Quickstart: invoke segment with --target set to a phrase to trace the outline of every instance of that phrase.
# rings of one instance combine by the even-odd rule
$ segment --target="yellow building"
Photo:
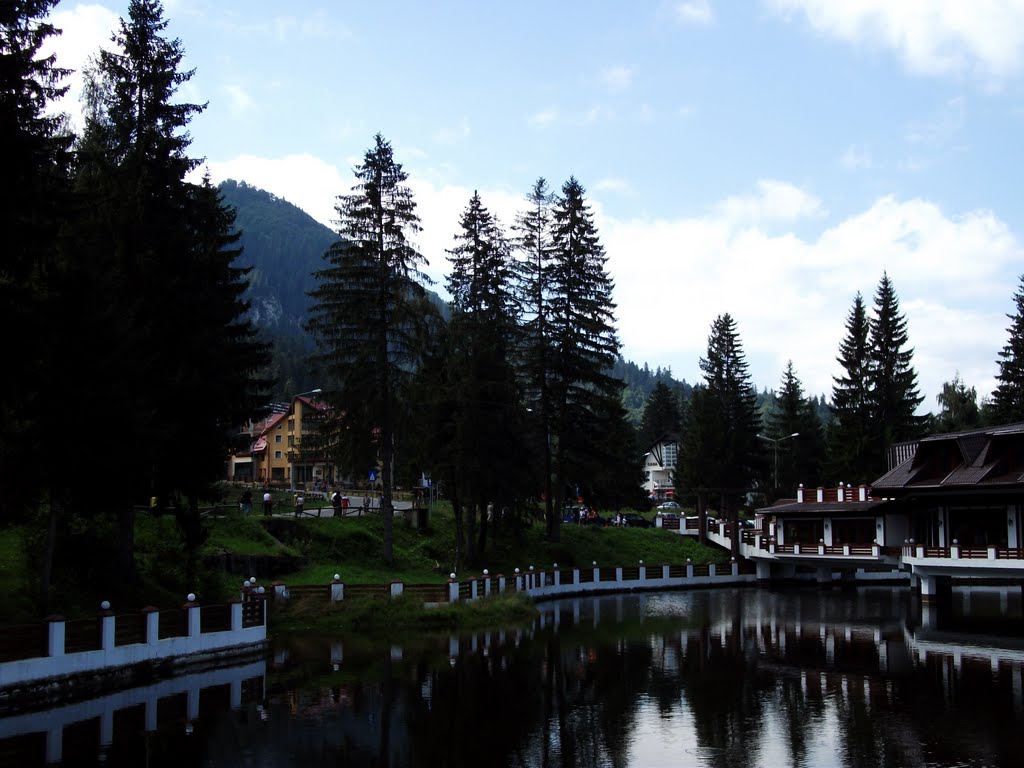
[[[312,451],[312,436],[316,433],[320,415],[324,412],[326,406],[309,395],[298,395],[293,398],[287,410],[272,414],[265,420],[251,449],[253,480],[261,483],[267,481],[273,484],[287,484],[299,487],[319,481],[334,482],[333,467],[324,456]],[[306,440],[305,451],[302,444],[304,435]]]

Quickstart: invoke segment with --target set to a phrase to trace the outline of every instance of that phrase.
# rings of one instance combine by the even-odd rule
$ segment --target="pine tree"
[[[606,269],[607,257],[599,239],[592,212],[586,202],[584,189],[575,178],[570,178],[563,186],[552,212],[554,225],[552,243],[554,257],[548,277],[548,322],[550,354],[547,368],[551,407],[555,500],[560,511],[567,495],[594,473],[608,468],[601,462],[607,458],[592,439],[595,421],[611,420],[615,411],[621,407],[622,382],[608,375],[620,351],[614,324],[613,283]],[[558,540],[560,516],[552,514],[548,520],[549,539]]]
[[[448,367],[446,383],[453,407],[451,413],[453,487],[449,489],[461,507],[470,509],[464,540],[460,547],[471,565],[485,552],[489,521],[486,513],[489,505],[507,506],[517,494],[518,468],[527,452],[520,441],[523,423],[521,404],[510,354],[514,345],[518,309],[515,301],[511,249],[498,222],[483,205],[475,192],[460,220],[460,228],[455,238],[456,247],[448,252],[452,268],[446,284],[452,299],[452,316],[448,331]],[[475,520],[479,520],[479,538],[475,537]]]
[[[646,451],[657,440],[666,434],[677,435],[681,428],[681,418],[679,402],[676,396],[672,391],[663,381],[659,379],[644,406],[639,433],[639,448]]]
[[[863,298],[858,292],[846,320],[847,335],[841,343],[837,360],[843,369],[843,375],[833,378],[832,415],[827,438],[827,460],[830,482],[869,483],[874,463],[871,459],[872,407],[870,376],[871,356],[868,338],[869,324]]]
[[[544,178],[538,178],[527,195],[527,209],[519,213],[514,224],[515,247],[520,256],[518,260],[520,293],[519,299],[522,315],[522,330],[517,358],[530,420],[530,431],[534,440],[533,453],[541,457],[539,489],[544,500],[545,519],[550,530],[556,516],[554,509],[552,439],[553,428],[552,417],[553,412],[552,395],[549,384],[550,336],[549,275],[553,266],[553,215],[554,196]]]
[[[787,362],[775,408],[771,411],[767,420],[767,436],[778,442],[773,446],[773,482],[775,492],[784,495],[794,494],[797,485],[801,483],[814,488],[820,483],[820,463],[823,446],[821,425],[813,399],[805,399],[801,383],[795,373],[791,360]],[[777,457],[778,465],[778,480],[776,486],[774,478],[774,463]]]
[[[360,165],[353,169],[357,180],[351,194],[339,196],[337,206],[339,239],[323,256],[329,265],[315,274],[320,284],[310,293],[314,302],[308,327],[317,340],[318,358],[329,378],[322,397],[332,410],[320,429],[324,447],[334,451],[339,464],[361,474],[380,463],[382,488],[381,507],[384,524],[384,560],[393,565],[393,499],[396,440],[407,417],[408,392],[417,364],[427,349],[426,326],[432,311],[421,284],[429,281],[419,268],[427,263],[409,238],[421,230],[412,191],[405,185],[408,175],[394,159],[391,145],[378,133]]]
[[[78,406],[85,414],[121,412],[126,415],[116,429],[99,435],[95,461],[106,463],[116,454],[124,477],[102,498],[82,486],[75,503],[88,512],[112,507],[117,511],[120,535],[119,560],[123,582],[132,580],[134,509],[154,496],[174,507],[191,566],[202,536],[197,503],[223,475],[223,457],[229,446],[230,426],[252,412],[260,393],[260,383],[252,378],[265,352],[245,316],[245,272],[232,265],[238,255],[233,215],[207,181],[197,186],[184,179],[199,162],[189,157],[188,123],[204,106],[173,102],[178,91],[193,75],[179,70],[184,54],[180,41],[162,36],[167,25],[161,4],[153,0],[131,0],[128,20],[122,19],[113,50],[101,51],[89,88],[91,103],[79,155],[77,187],[89,204],[74,233],[81,250],[69,271],[78,295],[68,296],[77,313],[75,347],[65,351],[86,370],[105,370],[104,380],[85,383]],[[145,449],[126,453],[123,445],[137,445]],[[196,447],[182,456],[185,443]]]
[[[723,442],[716,448],[721,452],[715,457],[721,466],[718,486],[727,510],[736,510],[737,496],[752,486],[763,464],[762,449],[757,437],[760,429],[760,421],[757,411],[757,394],[751,381],[745,356],[735,320],[727,313],[717,317],[712,326],[708,342],[707,357],[700,360],[700,367],[704,374],[707,396],[712,402],[723,433]]]
[[[893,444],[918,437],[924,420],[914,414],[923,399],[918,393],[916,372],[912,366],[913,350],[905,348],[908,342],[907,322],[904,315],[900,314],[898,297],[888,275],[884,273],[875,295],[875,314],[870,323],[870,361],[869,376],[873,426],[872,473],[875,478],[885,472],[888,450]]]
[[[996,388],[992,394],[990,406],[990,420],[996,424],[1003,424],[1024,421],[1024,275],[1021,275],[1018,289],[1014,296],[1016,313],[1006,316],[1012,321],[1007,331],[1010,337],[999,353],[997,362],[999,370],[996,376],[998,383]]]

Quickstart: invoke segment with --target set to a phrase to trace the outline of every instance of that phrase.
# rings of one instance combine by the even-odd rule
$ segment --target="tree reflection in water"
[[[418,638],[400,645],[356,638],[302,638],[276,647],[262,701],[246,703],[240,711],[204,710],[200,694],[199,720],[185,729],[173,717],[144,739],[147,765],[179,766],[182,754],[204,765],[451,767],[521,766],[525,768],[692,766],[743,768],[758,766],[902,768],[909,766],[1011,766],[1024,764],[1017,751],[1024,718],[1024,649],[1019,589],[974,591],[969,606],[986,608],[985,629],[991,629],[991,605],[1010,618],[1016,636],[970,635],[968,601],[961,599],[953,631],[922,625],[917,601],[901,588],[841,591],[736,589],[587,598],[540,605],[542,616],[532,629],[456,638]],[[120,738],[115,717],[114,744],[104,756],[108,765],[141,765],[139,741]]]

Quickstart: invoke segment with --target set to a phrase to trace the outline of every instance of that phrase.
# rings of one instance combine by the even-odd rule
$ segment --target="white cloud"
[[[892,278],[906,319],[925,411],[936,409],[935,396],[958,369],[964,381],[984,396],[993,389],[997,353],[1003,344],[1024,248],[1004,222],[988,210],[949,215],[928,200],[882,197],[867,209],[806,238],[787,231],[769,235],[760,226],[766,221],[785,224],[825,215],[823,203],[794,185],[776,180],[759,182],[756,195],[728,197],[703,216],[622,220],[608,214],[601,194],[620,185],[616,179],[612,184],[595,184],[590,199],[616,288],[618,326],[628,360],[671,367],[677,377],[699,381],[698,359],[706,353],[708,329],[716,316],[728,311],[736,318],[755,386],[777,388],[787,360],[792,360],[807,393],[831,395],[832,377],[840,373],[835,359],[855,292],[860,291],[870,307],[883,270]],[[279,195],[330,226],[336,196],[351,190],[352,174],[307,154],[275,159],[244,157],[209,165],[213,179],[241,179]],[[427,271],[441,291],[448,266],[446,255],[460,216],[474,189],[426,180],[431,175],[406,165],[424,229],[415,242],[430,263]],[[523,204],[523,195],[505,190],[479,189],[483,202],[508,229]]]
[[[547,108],[529,116],[527,120],[529,124],[537,126],[546,126],[554,122],[558,119],[558,111],[553,108]]]
[[[254,103],[252,98],[244,88],[238,85],[228,84],[223,87],[228,96],[232,113],[236,115],[242,114],[250,109]]]
[[[873,168],[873,160],[870,148],[865,145],[850,145],[845,151],[840,159],[841,166],[849,170],[864,170]]]
[[[909,143],[933,146],[942,146],[951,141],[962,129],[966,121],[966,107],[963,97],[957,97],[947,101],[933,118],[910,126],[906,132],[905,138]]]
[[[622,91],[628,89],[632,82],[633,76],[632,70],[626,67],[618,66],[604,69],[601,74],[601,80],[610,91]]]
[[[243,155],[227,161],[212,161],[193,171],[193,180],[198,180],[208,168],[213,184],[228,179],[242,181],[270,192],[297,206],[322,223],[333,228],[335,198],[340,194],[348,194],[354,180],[350,173],[343,173],[336,167],[309,154],[299,154],[274,159]]]
[[[716,205],[716,211],[721,218],[735,224],[755,224],[773,222],[788,222],[806,218],[817,218],[827,214],[819,199],[789,183],[775,180],[759,180],[757,194],[745,196],[732,196]]]
[[[54,109],[69,113],[75,130],[81,130],[83,122],[80,102],[83,82],[83,70],[89,59],[97,56],[101,48],[112,49],[111,37],[114,31],[119,28],[119,15],[99,5],[81,4],[65,9],[62,5],[50,16],[50,20],[62,33],[49,39],[44,47],[44,55],[56,54],[58,66],[75,71],[65,83],[69,88],[65,97],[53,105]]]
[[[713,21],[714,15],[709,0],[685,0],[682,2],[677,2],[674,6],[674,14],[677,20],[683,23],[692,24],[709,24]]]
[[[973,74],[986,78],[1000,79],[1019,73],[1024,57],[1024,3],[1016,0],[766,0],[768,6],[786,16],[801,12],[816,30],[853,44],[883,46],[896,50],[911,71],[929,75],[950,75]]]
[[[707,337],[713,318],[727,311],[736,318],[755,386],[777,388],[787,360],[791,359],[807,393],[831,395],[832,377],[840,373],[835,359],[855,292],[860,291],[870,307],[883,270],[892,278],[907,319],[924,410],[935,410],[934,396],[956,371],[982,395],[992,390],[997,352],[1005,341],[1006,312],[1012,311],[1012,296],[1024,249],[1002,221],[986,210],[950,217],[928,201],[883,197],[869,208],[807,239],[788,233],[769,236],[750,222],[733,216],[732,197],[706,216],[671,220],[601,220],[601,230],[616,288],[620,332],[628,359],[671,366],[676,376],[699,381],[698,359],[706,353]]]

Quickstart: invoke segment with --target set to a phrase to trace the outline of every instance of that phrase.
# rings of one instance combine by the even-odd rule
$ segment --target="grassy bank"
[[[207,537],[199,553],[200,570],[194,582],[186,583],[186,557],[172,516],[138,515],[135,528],[136,559],[141,584],[116,597],[92,584],[87,571],[63,578],[54,590],[57,599],[51,609],[71,618],[94,615],[100,600],[112,599],[116,610],[132,611],[149,604],[165,607],[180,604],[188,592],[195,592],[204,604],[233,599],[242,580],[249,575],[260,575],[263,582],[269,581],[265,573],[230,574],[225,568],[254,562],[275,567],[273,578],[292,585],[329,583],[337,572],[346,583],[444,583],[455,568],[455,520],[447,503],[435,503],[427,530],[413,529],[398,515],[394,522],[394,566],[389,568],[383,561],[383,522],[379,514],[341,518],[262,517],[257,511],[244,517],[228,502],[229,515],[204,520]],[[729,556],[721,550],[700,546],[694,539],[658,529],[604,528],[563,524],[559,543],[546,541],[543,523],[501,521],[474,567],[460,570],[459,577],[479,575],[483,569],[511,576],[515,569],[588,566],[594,561],[603,566],[646,564],[726,562]],[[0,531],[0,615],[6,624],[38,620],[41,616],[30,599],[37,593],[38,562],[31,542],[39,540],[38,528],[11,525]],[[392,623],[434,622],[446,626],[454,622],[492,624],[492,619],[438,610],[423,618],[405,621],[399,613],[389,614]],[[365,627],[368,617],[353,615],[326,619],[297,615],[290,620],[297,627],[309,622],[344,622],[344,626]],[[513,606],[498,604],[494,610],[514,614]],[[394,611],[405,610],[400,600]]]

